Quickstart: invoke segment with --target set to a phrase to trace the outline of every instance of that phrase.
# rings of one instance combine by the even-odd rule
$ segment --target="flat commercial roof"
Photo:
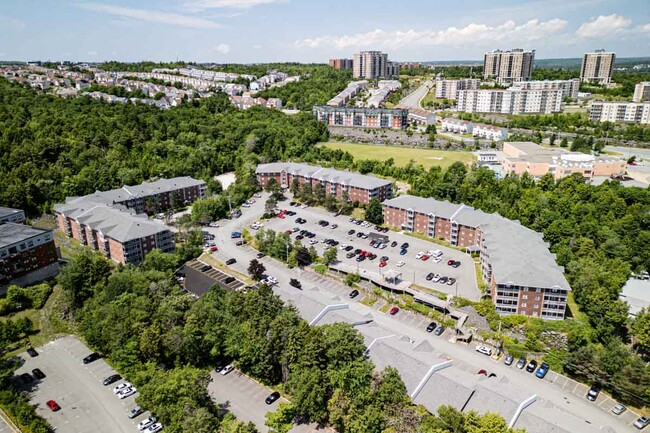
[[[11,215],[24,212],[22,210],[0,206],[0,218],[2,218]]]
[[[52,230],[45,230],[26,225],[8,222],[0,225],[0,248],[12,245],[51,231]]]

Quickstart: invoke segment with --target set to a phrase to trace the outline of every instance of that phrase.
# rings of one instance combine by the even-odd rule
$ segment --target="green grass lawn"
[[[412,158],[417,163],[422,165],[427,169],[433,166],[440,166],[445,169],[455,162],[459,161],[469,165],[473,162],[474,156],[470,152],[458,151],[447,151],[441,150],[391,146],[384,146],[331,141],[320,144],[332,149],[340,149],[348,152],[356,159],[368,159],[385,160],[393,157],[396,166],[405,166]]]

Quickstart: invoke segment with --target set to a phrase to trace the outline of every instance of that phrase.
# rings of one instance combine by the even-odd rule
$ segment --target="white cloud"
[[[337,37],[333,36],[326,36],[298,40],[294,43],[298,47],[304,47],[315,48],[332,46],[340,49],[356,47],[363,48],[383,48],[396,49],[408,46],[448,45],[453,47],[507,43],[517,43],[542,40],[558,35],[568,25],[565,20],[556,18],[545,22],[534,19],[517,26],[514,21],[509,20],[500,25],[492,26],[485,24],[473,23],[461,28],[451,27],[441,30],[430,29],[422,30],[406,30],[386,31],[379,29],[373,31]]]
[[[576,32],[576,36],[583,38],[610,38],[614,35],[626,31],[629,27],[632,21],[622,16],[615,14],[606,16],[600,15],[594,20],[590,22],[584,23],[580,26]]]
[[[175,26],[199,29],[209,29],[219,27],[219,24],[205,19],[193,17],[181,14],[163,12],[159,11],[147,10],[99,4],[78,4],[78,6],[85,9],[120,17],[129,18],[141,21],[156,22]]]
[[[227,54],[230,50],[230,46],[229,45],[225,43],[221,43],[215,47],[215,50],[223,54]]]
[[[225,8],[238,9],[249,9],[261,5],[284,3],[288,2],[288,0],[197,0],[193,1],[187,1],[185,4],[188,10],[195,11],[201,11],[211,9]]]

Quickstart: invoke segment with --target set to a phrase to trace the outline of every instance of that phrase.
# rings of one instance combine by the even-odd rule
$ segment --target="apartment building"
[[[257,180],[263,189],[271,179],[275,179],[283,188],[289,188],[295,179],[302,184],[311,184],[312,188],[319,184],[325,189],[326,195],[335,195],[338,199],[342,199],[343,193],[347,192],[350,201],[366,204],[373,198],[383,201],[392,197],[393,185],[392,181],[358,173],[338,170],[305,164],[286,162],[263,164],[258,165],[256,170]]]
[[[546,319],[559,320],[564,319],[567,294],[571,289],[563,274],[563,268],[557,265],[554,254],[549,251],[548,244],[543,241],[543,235],[523,226],[518,222],[507,219],[497,214],[488,214],[470,206],[407,195],[403,195],[383,202],[384,223],[396,229],[423,234],[431,238],[443,238],[455,246],[467,248],[480,254],[482,279],[488,287],[497,312],[502,315],[519,314]]]
[[[524,81],[513,83],[512,87],[517,89],[528,90],[547,90],[562,89],[562,98],[571,98],[576,99],[578,96],[580,85],[580,79],[575,78],[570,80],[548,80]]]
[[[328,63],[330,67],[332,67],[336,69],[352,69],[353,67],[353,59],[341,58],[339,59],[329,59]]]
[[[80,197],[68,197],[65,203],[54,205],[58,228],[69,236],[79,240],[83,244],[99,251],[107,257],[119,263],[140,263],[148,252],[154,249],[159,249],[165,252],[173,251],[175,247],[172,234],[166,226],[149,220],[147,215],[194,202],[198,198],[205,197],[207,189],[205,182],[186,177],[163,179],[134,186],[124,186],[119,189],[95,193]]]
[[[600,84],[609,84],[611,81],[612,72],[615,60],[615,52],[608,52],[603,49],[600,49],[583,55],[580,78],[582,82],[588,82]]]
[[[506,51],[497,50],[485,53],[484,58],[484,79],[490,79],[494,78],[499,83],[503,84],[530,80],[532,73],[535,54],[535,50],[512,49],[514,50]]]
[[[462,112],[476,112],[509,114],[513,115],[520,114],[535,114],[561,112],[563,90],[558,88],[533,90],[511,88],[506,89],[493,89],[463,90],[458,92],[457,111]]]
[[[379,51],[363,51],[353,55],[353,78],[359,78],[368,79],[387,78],[394,77],[399,75],[399,63],[395,62],[390,62],[388,59],[388,55]]]
[[[474,124],[472,132],[472,136],[478,138],[486,139],[494,141],[505,141],[508,137],[508,129],[495,126],[491,125],[481,124]]]
[[[643,102],[639,103],[631,102],[614,102],[596,101],[591,103],[590,120],[594,122],[634,123],[639,124],[646,125],[650,124],[650,102]]]
[[[54,236],[52,230],[44,230],[13,222],[2,222],[0,226],[0,287],[10,284],[27,286],[52,277],[58,273],[59,266],[58,261],[58,253],[54,241]]]
[[[457,119],[452,117],[448,117],[441,120],[441,130],[444,132],[449,132],[461,134],[470,134],[473,132],[474,124],[473,122]]]
[[[552,174],[556,180],[577,173],[590,180],[595,176],[616,176],[624,174],[626,170],[626,163],[624,159],[606,155],[596,156],[575,152],[570,152],[562,148],[546,148],[531,142],[508,142],[503,144],[503,156],[502,171],[504,175],[510,173],[520,175],[527,173],[537,179],[548,173]]]
[[[646,102],[650,102],[650,80],[645,82],[641,82],[636,84],[633,99],[632,101],[637,103]]]
[[[339,126],[369,128],[382,128],[401,129],[406,128],[408,119],[408,110],[404,109],[368,108],[346,107],[320,106],[313,106],[313,112],[318,120],[332,126]]]
[[[26,220],[25,214],[23,210],[4,207],[0,206],[0,224],[3,223],[10,222],[20,224],[24,224]]]
[[[356,96],[362,91],[368,87],[368,80],[361,80],[359,81],[350,82],[344,89],[331,99],[327,103],[328,106],[345,106],[350,100]]]
[[[418,108],[410,108],[408,111],[408,121],[413,124],[425,126],[435,124],[437,118],[436,114],[430,111],[425,110]]]
[[[458,91],[463,90],[472,90],[479,89],[480,85],[480,79],[436,79],[435,84],[436,98],[441,99],[447,99],[456,100],[457,98]]]

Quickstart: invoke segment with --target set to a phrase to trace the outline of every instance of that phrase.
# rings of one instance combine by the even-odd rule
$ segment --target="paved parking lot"
[[[373,260],[356,261],[356,257],[346,258],[347,252],[339,249],[337,257],[341,261],[358,269],[371,271],[376,273],[391,270],[397,270],[402,273],[402,279],[430,289],[454,295],[458,295],[471,300],[480,300],[480,294],[477,285],[473,259],[465,253],[424,240],[393,231],[386,233],[391,244],[395,240],[398,246],[382,249],[374,248],[369,245],[371,240],[357,237],[358,232],[379,234],[373,227],[363,227],[349,221],[349,217],[342,215],[336,217],[322,209],[309,207],[305,209],[289,205],[290,199],[279,204],[281,208],[295,211],[297,215],[271,219],[265,222],[265,228],[270,228],[278,232],[290,230],[296,227],[307,230],[316,234],[315,240],[320,241],[315,246],[320,255],[324,252],[326,244],[322,243],[323,239],[330,238],[339,242],[338,248],[343,244],[376,254],[377,258]],[[442,261],[435,264],[431,258],[424,261],[415,258],[418,253],[437,249],[443,252]],[[430,273],[436,273],[456,279],[456,284],[450,285],[427,281],[426,276]],[[460,261],[462,266],[456,268],[446,265],[449,259]],[[400,246],[404,243],[409,243],[408,254],[400,255]],[[380,269],[379,264],[382,256],[389,257],[386,267]],[[317,224],[321,220],[329,221],[329,226],[323,227]],[[295,220],[300,217],[308,221],[299,225]],[[302,239],[304,245],[309,246],[309,238]],[[406,263],[401,267],[396,266],[399,261]],[[349,230],[355,230],[354,234],[348,235]],[[333,224],[339,225],[336,229],[331,228]],[[295,238],[298,233],[293,233],[291,238]]]
[[[102,383],[103,379],[116,372],[102,359],[84,365],[82,359],[92,351],[74,336],[68,336],[53,341],[37,348],[39,356],[32,358],[25,352],[19,356],[26,361],[16,372],[16,376],[36,368],[41,369],[46,377],[23,387],[29,394],[32,403],[36,405],[36,412],[50,423],[56,431],[86,433],[93,432],[118,433],[131,433],[137,431],[137,423],[145,418],[144,414],[131,421],[126,415],[135,405],[135,398],[138,394],[120,400],[113,392],[112,388],[123,381],[105,387]],[[61,410],[53,413],[44,403],[52,399],[60,405]]]
[[[201,271],[201,267],[207,265],[199,260],[193,260],[188,262],[181,268],[181,272],[185,274],[184,287],[189,291],[198,296],[207,292],[213,285],[217,284],[230,290],[238,290],[245,286],[243,282],[235,278],[232,282],[226,284],[225,280],[231,276],[213,267],[205,271]]]

